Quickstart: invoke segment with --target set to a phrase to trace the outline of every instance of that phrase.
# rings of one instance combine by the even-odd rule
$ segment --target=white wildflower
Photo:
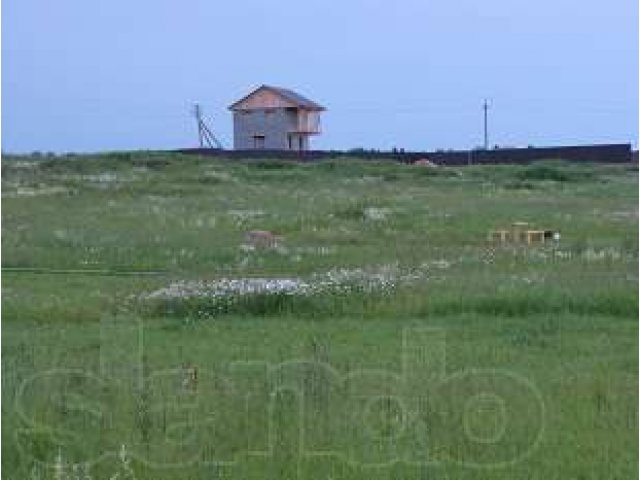
[[[66,476],[64,461],[63,462],[62,454],[59,449],[55,460],[54,467],[54,480],[64,480]]]
[[[230,210],[226,213],[230,216],[233,217],[236,222],[244,222],[248,220],[266,215],[265,211],[259,210]]]
[[[124,180],[124,178],[119,176],[116,172],[102,172],[98,174],[86,174],[81,176],[82,180],[91,182],[100,183],[115,183],[121,180]]]
[[[64,187],[56,186],[45,187],[47,186],[41,186],[37,188],[19,187],[18,186],[15,192],[3,192],[2,195],[4,197],[30,197],[44,195],[49,195],[65,193],[65,194],[69,193],[69,189]]]
[[[235,178],[230,175],[229,173],[221,171],[212,170],[208,170],[203,173],[204,176],[210,178],[225,182],[230,181],[235,181]]]
[[[583,252],[582,257],[588,261],[618,260],[623,257],[619,250],[610,247],[597,250],[593,248],[589,248]]]
[[[313,274],[305,279],[297,277],[261,278],[223,278],[215,280],[185,281],[174,282],[168,286],[144,295],[143,300],[166,300],[200,298],[208,298],[223,305],[227,305],[242,297],[261,294],[274,295],[280,294],[306,296],[327,293],[358,291],[368,292],[389,290],[402,285],[408,285],[426,277],[428,270],[422,266],[415,269],[403,270],[396,264],[365,268],[337,268],[321,273]]]
[[[385,220],[390,213],[391,213],[391,209],[385,208],[368,207],[364,209],[364,218],[367,220],[376,221],[380,221]]]

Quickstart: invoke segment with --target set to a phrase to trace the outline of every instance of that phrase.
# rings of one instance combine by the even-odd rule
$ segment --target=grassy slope
[[[294,478],[539,478],[630,478],[637,469],[637,178],[623,167],[562,165],[482,167],[437,170],[384,163],[339,160],[307,165],[273,161],[227,163],[210,159],[152,154],[118,155],[56,159],[3,158],[3,267],[160,271],[157,276],[8,273],[3,274],[3,465],[10,478],[27,478],[36,458],[51,461],[60,449],[70,462],[98,456],[126,444],[135,458],[182,461],[194,455],[193,465],[159,469],[133,460],[137,478]],[[531,384],[542,402],[520,397],[503,376],[429,390],[429,405],[409,407],[415,415],[399,430],[396,403],[371,403],[364,434],[348,414],[353,406],[339,381],[328,381],[321,373],[305,370],[300,380],[311,404],[305,405],[307,445],[376,464],[398,458],[428,460],[426,466],[401,461],[375,470],[343,462],[341,455],[299,456],[295,405],[286,394],[271,406],[273,456],[246,455],[248,441],[263,447],[268,430],[264,414],[246,418],[238,392],[225,384],[232,362],[262,361],[274,365],[295,358],[328,363],[342,374],[377,368],[400,372],[403,330],[436,326],[446,333],[447,374],[477,368],[506,370]],[[305,275],[334,268],[394,264],[404,267],[431,264],[427,278],[392,292],[319,299],[258,310],[241,308],[221,317],[204,319],[188,308],[174,312],[142,310],[135,297],[178,279],[278,275]],[[457,420],[472,392],[493,389],[507,398],[510,430],[494,444],[471,443]],[[563,232],[558,247],[512,248],[486,245],[487,230],[522,220]],[[140,326],[143,334],[145,384],[105,383],[76,374],[35,376],[59,367],[119,378],[138,360]],[[247,252],[239,249],[244,231],[270,229],[284,235],[286,250]],[[502,467],[477,470],[464,465],[474,461],[494,464],[525,450],[543,424],[538,445],[527,457]],[[405,399],[425,394],[427,387],[418,377],[414,386],[370,386]],[[200,376],[197,391],[186,394],[179,388],[183,365],[198,365]],[[92,465],[93,478],[108,478],[119,465],[111,455]],[[495,409],[466,419],[481,432],[491,432]],[[264,377],[249,390],[268,403]],[[386,209],[384,220],[367,219],[369,208]],[[236,466],[215,465],[212,459],[239,460]],[[202,420],[214,415],[215,429]],[[536,408],[542,404],[545,417],[540,421]],[[181,438],[181,448],[166,440]],[[39,467],[46,478],[53,472]]]

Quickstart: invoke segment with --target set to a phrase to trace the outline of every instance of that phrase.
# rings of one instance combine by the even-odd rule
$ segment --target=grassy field
[[[529,166],[430,168],[344,158],[308,164],[269,160],[237,162],[154,153],[53,157],[5,156],[2,160],[2,466],[5,479],[217,479],[634,479],[638,469],[638,177],[629,166],[579,165],[551,161]],[[561,231],[561,240],[542,245],[490,244],[486,233],[516,222]],[[246,232],[266,229],[279,235],[277,243],[265,247],[246,241]]]

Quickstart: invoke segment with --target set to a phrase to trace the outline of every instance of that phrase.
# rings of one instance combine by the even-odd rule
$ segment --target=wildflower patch
[[[266,313],[272,307],[281,312],[287,300],[328,299],[344,298],[353,295],[389,292],[398,287],[409,285],[427,278],[432,265],[424,263],[414,269],[402,269],[396,264],[365,268],[338,268],[304,277],[270,277],[221,278],[213,280],[186,280],[178,281],[155,291],[142,295],[141,300],[152,305],[159,306],[164,310],[175,313],[193,310],[192,306],[197,306],[197,315],[201,316],[247,310],[253,313]],[[260,310],[255,310],[255,305],[260,305]]]

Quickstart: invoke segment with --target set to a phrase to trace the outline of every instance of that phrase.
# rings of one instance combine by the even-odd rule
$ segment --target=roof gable
[[[269,108],[284,108],[291,107],[319,111],[326,110],[322,106],[291,90],[283,88],[263,85],[229,106],[229,110],[247,110]]]

